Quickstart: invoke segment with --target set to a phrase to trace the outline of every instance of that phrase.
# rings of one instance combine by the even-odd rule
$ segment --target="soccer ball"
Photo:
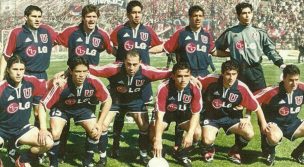
[[[159,158],[155,157],[151,159],[150,160],[148,163],[147,167],[169,167],[169,163],[165,160],[167,159],[161,158],[163,157]]]

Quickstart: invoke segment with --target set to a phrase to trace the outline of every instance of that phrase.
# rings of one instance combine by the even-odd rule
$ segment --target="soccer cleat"
[[[228,156],[230,160],[234,163],[239,164],[241,164],[241,157],[239,153],[233,150],[231,150],[228,152]]]
[[[147,155],[145,156],[140,155],[140,159],[141,163],[144,163],[142,164],[147,165],[150,159],[149,158]]]
[[[213,147],[212,149],[202,153],[202,158],[203,156],[204,161],[208,162],[212,162],[214,158],[215,153],[215,149]]]
[[[269,166],[273,166],[275,162],[275,154],[269,154],[266,159],[266,164]]]
[[[302,164],[304,164],[304,158],[303,154],[299,153],[295,150],[293,150],[292,154],[291,152],[291,157],[299,163]]]
[[[31,165],[29,163],[25,162],[24,163],[20,162],[20,155],[15,161],[15,167],[31,167]]]
[[[184,157],[179,160],[179,161],[183,166],[184,167],[192,167],[192,163],[190,159],[188,157]]]
[[[107,163],[107,158],[105,157],[103,158],[99,158],[101,159],[97,162],[96,167],[105,167]]]
[[[14,164],[16,160],[20,155],[16,150],[17,149],[11,149],[9,150],[8,151],[8,156],[13,164]]]

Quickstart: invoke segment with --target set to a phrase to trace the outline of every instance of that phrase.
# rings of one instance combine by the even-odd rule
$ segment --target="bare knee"
[[[203,135],[202,138],[202,143],[206,145],[210,145],[214,143],[215,139],[215,136],[207,135]]]
[[[61,133],[62,129],[61,131],[58,129],[52,129],[52,132],[51,132],[54,140],[59,140],[62,132]]]

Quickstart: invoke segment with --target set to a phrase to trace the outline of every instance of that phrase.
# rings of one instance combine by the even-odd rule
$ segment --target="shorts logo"
[[[134,43],[135,42],[131,40],[127,40],[124,44],[124,49],[127,51],[129,51],[133,49],[135,45]]]
[[[223,104],[222,100],[218,99],[214,99],[212,102],[212,106],[216,109],[220,109],[221,108]]]
[[[100,45],[101,39],[94,37],[92,39],[92,43],[94,47],[98,47]]]
[[[135,84],[138,88],[139,87],[143,85],[144,85],[145,80],[136,80]]]
[[[7,112],[11,114],[12,114],[18,111],[19,107],[18,103],[11,103],[7,108]]]
[[[289,114],[289,108],[284,106],[279,109],[279,114],[283,116],[285,116]]]
[[[116,88],[117,92],[122,93],[126,93],[128,91],[127,87],[123,86],[117,86]]]
[[[27,56],[32,57],[34,57],[35,56],[37,52],[37,48],[35,46],[31,45],[26,48],[26,52]]]
[[[295,100],[296,105],[301,105],[303,102],[303,96],[297,96],[296,95]]]
[[[48,35],[46,34],[40,34],[40,38],[42,43],[47,43],[48,41]]]
[[[243,50],[245,46],[245,44],[243,40],[236,42],[235,47],[239,50]]]
[[[94,94],[94,90],[85,90],[84,95],[86,97],[90,97]]]
[[[203,121],[203,125],[207,125],[211,122],[207,119]]]
[[[86,50],[85,46],[81,45],[77,46],[75,49],[75,53],[77,56],[81,56],[85,55],[86,51]]]
[[[167,110],[170,112],[176,111],[177,109],[177,105],[174,103],[170,103],[172,104],[167,105]]]
[[[66,99],[65,102],[66,105],[74,105],[76,103],[76,99],[72,98],[68,99]]]
[[[32,88],[25,88],[27,89],[23,89],[23,93],[25,98],[27,99],[31,97],[32,95]]]
[[[189,42],[186,46],[186,51],[189,53],[194,53],[196,50],[196,45],[195,44],[191,42],[190,44]]]
[[[183,97],[183,102],[186,103],[190,103],[192,98],[192,96],[184,94]]]
[[[208,42],[208,37],[204,35],[201,35],[201,39],[204,44],[207,44]]]
[[[140,37],[142,41],[147,41],[149,37],[149,34],[144,32],[140,32]]]
[[[239,95],[232,93],[230,93],[229,96],[228,100],[230,101],[228,102],[234,103],[232,102],[236,102],[236,100],[237,100]]]

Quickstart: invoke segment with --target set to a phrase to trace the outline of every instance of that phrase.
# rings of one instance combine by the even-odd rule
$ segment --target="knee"
[[[47,137],[46,142],[46,146],[45,144],[46,150],[52,149],[51,148],[53,147],[54,143],[53,139],[51,137]]]
[[[54,140],[59,140],[61,135],[61,131],[53,129],[52,130],[52,136]]]
[[[271,145],[277,145],[279,143],[283,136],[282,132],[277,131],[274,131],[266,133],[267,139],[268,144]]]
[[[254,136],[254,131],[252,127],[252,126],[245,128],[244,135],[241,135],[247,140],[251,140]]]
[[[107,131],[108,129],[108,125],[104,124],[102,124],[102,131]]]
[[[205,145],[209,145],[213,144],[215,140],[215,135],[214,137],[209,135],[203,135],[202,138],[202,143]]]

